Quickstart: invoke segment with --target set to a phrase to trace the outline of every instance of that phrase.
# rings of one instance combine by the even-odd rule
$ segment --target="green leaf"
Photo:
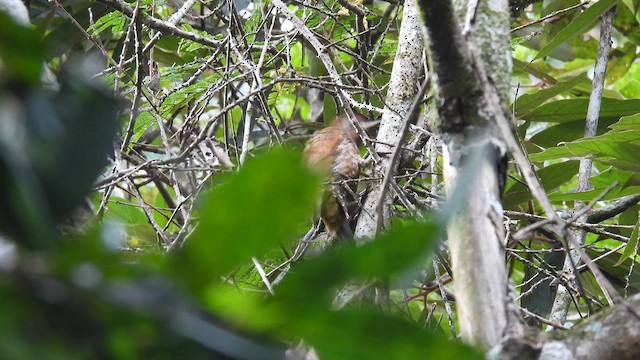
[[[573,201],[577,200],[590,201],[601,194],[612,184],[616,182],[624,184],[628,180],[632,173],[627,171],[623,171],[615,168],[611,168],[601,172],[595,176],[591,177],[590,181],[593,185],[594,189],[590,191],[577,193],[573,192],[563,193],[558,192],[549,194],[549,198],[553,201]],[[618,186],[606,194],[603,200],[608,200],[618,198],[623,196],[630,195],[637,193],[640,188],[638,187],[633,187],[625,188]],[[635,220],[631,223],[635,225]]]
[[[570,180],[577,174],[579,166],[579,161],[566,161],[545,167],[538,171],[538,175],[545,190],[549,192]],[[527,186],[519,182],[517,182],[507,190],[503,198],[503,204],[505,208],[512,208],[516,205],[529,200],[532,196],[530,191]]]
[[[629,10],[633,13],[635,13],[634,5],[633,0],[622,0],[622,3],[626,5]]]
[[[633,130],[637,131],[640,130],[640,114],[636,115],[623,117],[617,122],[609,126],[613,131]]]
[[[588,83],[589,79],[583,74],[582,74],[568,80],[560,82],[550,87],[532,93],[524,94],[517,99],[516,104],[516,111],[518,118],[522,114],[526,114],[534,109],[546,101],[556,96],[572,89],[578,85],[584,83]]]
[[[395,224],[389,232],[384,233],[371,242],[358,248],[345,246],[336,252],[326,253],[293,266],[289,273],[275,289],[275,296],[267,302],[253,301],[245,295],[237,294],[229,301],[230,292],[209,293],[210,303],[216,308],[234,312],[233,317],[254,328],[266,332],[281,331],[284,337],[303,338],[320,353],[323,359],[386,359],[398,357],[412,359],[427,350],[438,359],[478,358],[478,354],[469,347],[458,342],[448,341],[445,335],[426,329],[421,325],[386,314],[359,309],[348,309],[336,312],[330,308],[336,287],[348,280],[369,280],[373,278],[387,278],[407,270],[413,271],[425,261],[444,231],[444,225],[431,221],[424,223],[412,222]],[[237,306],[238,301],[242,304],[242,309]]]
[[[598,137],[590,138],[590,141],[596,142],[599,141],[606,141],[626,143],[636,144],[640,144],[640,133],[636,130],[625,130],[623,131],[611,131]]]
[[[601,187],[590,191],[585,192],[573,193],[575,192],[563,193],[560,192],[549,194],[549,199],[552,201],[591,201],[597,197],[603,194],[606,188]],[[634,195],[640,193],[640,187],[631,187],[624,189],[620,189],[620,187],[617,187],[606,194],[602,200],[610,200],[619,198],[625,196],[630,195]]]
[[[640,168],[640,145],[616,142],[599,139],[595,140],[590,139],[583,141],[578,141],[565,144],[571,152],[579,156],[596,155],[596,160],[598,156],[608,156],[625,161],[637,163]]]
[[[100,33],[109,28],[112,28],[112,32],[115,34],[123,30],[125,25],[125,21],[126,17],[122,13],[118,11],[114,11],[105,15],[100,18],[93,24],[89,27],[88,32],[96,35]]]
[[[590,258],[597,259],[596,263],[616,289],[621,292],[624,291],[626,283],[626,278],[630,272],[629,279],[629,286],[628,290],[630,294],[637,293],[640,288],[640,274],[638,264],[633,264],[634,260],[629,258],[618,266],[614,266],[619,256],[622,256],[618,253],[613,253],[603,257],[605,251],[598,251],[588,248],[586,251]],[[633,272],[630,271],[632,266],[634,267]]]
[[[423,223],[412,222],[405,224],[395,224],[392,230],[379,236],[375,240],[357,248],[353,247],[346,248],[336,253],[309,260],[295,268],[294,272],[284,279],[278,290],[278,295],[290,301],[302,301],[311,303],[322,299],[321,294],[322,290],[329,299],[333,296],[333,286],[353,278],[365,279],[377,277],[385,277],[415,264],[420,260],[424,260],[437,242],[443,231],[443,226],[432,222]],[[307,297],[311,291],[315,294],[313,298]]]
[[[403,321],[385,314],[369,312],[358,309],[350,309],[337,312],[329,310],[335,294],[335,288],[350,280],[369,281],[374,278],[387,278],[393,274],[397,275],[407,270],[412,274],[428,257],[444,230],[443,225],[430,221],[425,223],[414,222],[394,224],[390,231],[361,247],[344,247],[339,251],[308,260],[294,267],[288,275],[275,290],[275,300],[270,304],[279,310],[279,319],[286,318],[288,324],[283,326],[296,336],[301,336],[320,353],[323,359],[363,359],[416,358],[426,350],[437,359],[476,358],[477,354],[461,343],[447,341],[443,334],[428,331],[414,323]],[[363,352],[364,346],[369,350]]]
[[[557,146],[561,143],[572,141],[583,138],[584,134],[585,122],[584,120],[578,120],[550,126],[531,137],[530,142],[542,148],[549,148]],[[597,134],[603,134],[611,124],[615,122],[618,118],[599,118],[598,125]]]
[[[537,108],[523,117],[527,120],[532,121],[561,123],[585,119],[587,111],[589,99],[572,99],[557,101],[545,104]],[[601,105],[600,118],[611,117],[620,117],[634,115],[640,112],[640,99],[623,100],[608,98],[603,98]]]
[[[618,260],[613,266],[618,266],[633,255],[636,254],[638,241],[638,232],[640,225],[640,220],[635,225],[635,226],[629,239],[629,241],[625,247],[622,254]]]
[[[534,64],[525,62],[512,57],[514,72],[518,71],[522,71],[527,73],[535,77],[544,81],[549,84],[556,84],[557,80],[547,73],[540,69]]]
[[[406,321],[378,312],[350,309],[345,311],[325,313],[321,316],[303,317],[298,320],[302,326],[296,327],[297,332],[316,349],[321,359],[361,359],[365,360],[384,359],[415,359],[422,358],[426,352],[431,359],[483,359],[482,355],[469,346],[457,341],[449,341],[444,334],[433,332],[416,323]]]
[[[624,183],[623,188],[625,188],[631,186],[640,186],[640,174],[635,174],[635,173]]]
[[[153,127],[156,122],[154,116],[150,111],[146,111],[140,113],[137,118],[134,127],[134,133],[131,139],[129,146],[131,148],[152,125]]]
[[[179,263],[178,268],[185,271],[192,285],[198,287],[214,281],[218,282],[220,276],[227,273],[244,262],[249,261],[252,256],[260,256],[270,249],[293,239],[300,231],[300,225],[308,221],[313,213],[319,189],[319,179],[303,164],[300,153],[287,150],[273,150],[269,153],[247,161],[238,174],[231,178],[225,183],[216,187],[201,207],[199,216],[202,221],[177,257]]]
[[[634,228],[637,222],[639,221],[640,217],[639,215],[640,205],[637,204],[625,210],[617,216],[617,225],[630,226],[632,229],[611,229],[615,232],[623,236],[630,238]]]
[[[43,58],[44,52],[40,39],[34,30],[18,24],[7,14],[0,12],[0,53],[0,57],[6,70],[3,71],[3,75],[7,74],[19,81],[34,84],[38,83],[43,65]]]
[[[574,36],[583,34],[586,31],[593,27],[595,22],[607,11],[616,4],[619,0],[600,0],[588,8],[582,13],[574,18],[572,22],[558,33],[547,45],[543,47],[535,57],[534,60],[548,55],[553,50],[561,44]]]
[[[612,166],[622,170],[636,172],[640,171],[640,164],[635,161],[613,157],[603,156],[592,157],[596,161],[603,164]]]
[[[607,68],[606,75],[606,79],[607,83],[616,83],[618,79],[619,79],[631,70],[631,65],[635,62],[636,57],[637,45],[629,43],[623,48],[614,50],[611,55]]]
[[[563,146],[558,146],[560,147],[555,147],[547,149],[539,153],[531,154],[529,155],[530,161],[535,162],[540,162],[562,158],[569,158],[575,156],[567,147]]]

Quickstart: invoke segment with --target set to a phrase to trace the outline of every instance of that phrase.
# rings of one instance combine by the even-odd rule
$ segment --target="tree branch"
[[[597,129],[600,109],[604,88],[606,69],[611,48],[611,38],[612,24],[616,9],[615,6],[604,14],[601,25],[600,44],[595,65],[592,89],[587,113],[584,137],[595,137]],[[558,288],[551,312],[550,320],[564,324],[571,301],[572,294],[561,284]],[[578,192],[589,191],[592,187],[589,181],[592,168],[592,160],[588,158],[581,158],[578,176]],[[571,249],[566,257],[563,270],[572,275],[582,255],[577,250]],[[568,244],[570,248],[574,247],[579,248],[585,244],[586,236],[586,231],[582,229],[569,229],[571,236],[576,240],[574,244]],[[575,201],[574,215],[580,213],[582,208],[586,206],[582,201]],[[609,303],[613,302],[606,287],[600,284]],[[587,214],[578,216],[578,222],[587,222]]]
[[[613,217],[621,213],[640,202],[640,194],[626,196],[615,201],[611,204],[602,207],[597,209],[591,210],[588,214],[587,212],[586,221],[588,223],[598,223],[605,220]]]
[[[214,40],[197,34],[185,31],[177,27],[173,24],[150,16],[143,16],[141,12],[140,16],[144,24],[167,35],[172,35],[199,43],[214,48],[221,46],[223,42],[218,40]],[[101,3],[117,10],[130,17],[132,17],[134,13],[134,8],[122,1],[118,0],[95,0]]]

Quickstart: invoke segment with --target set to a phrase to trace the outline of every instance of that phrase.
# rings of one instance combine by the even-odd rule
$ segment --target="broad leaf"
[[[588,139],[583,141],[578,141],[565,144],[571,152],[579,156],[594,155],[596,160],[600,156],[607,156],[627,162],[635,163],[640,170],[640,145],[604,140],[601,139],[595,140]]]
[[[639,220],[635,225],[628,242],[624,249],[622,254],[614,266],[620,266],[624,261],[632,256],[637,254],[638,236],[638,232],[640,224]]]
[[[545,46],[541,49],[533,60],[544,57],[561,44],[574,36],[582,34],[594,26],[594,24],[601,16],[618,2],[618,0],[600,0],[592,5],[579,15],[566,27],[562,30]]]
[[[569,161],[551,165],[543,168],[537,172],[543,186],[546,191],[551,191],[570,180],[574,177],[577,172],[579,165],[579,161]],[[503,206],[506,208],[512,208],[516,205],[526,201],[532,198],[531,192],[523,183],[517,182],[505,193],[503,200]]]
[[[541,162],[555,159],[564,158],[570,158],[575,156],[568,148],[564,146],[559,146],[561,147],[556,147],[547,149],[539,153],[531,154],[530,153],[529,157],[532,162]]]
[[[531,137],[530,142],[542,148],[550,148],[558,145],[563,142],[573,141],[582,138],[584,134],[585,124],[585,120],[578,120],[550,126]],[[600,118],[598,124],[597,134],[601,134],[605,132],[608,126],[615,122],[618,118]]]
[[[429,358],[436,359],[484,359],[483,355],[475,351],[469,346],[457,341],[448,340],[444,334],[436,333],[417,324],[405,321],[377,312],[350,309],[348,310],[307,318],[299,318],[300,325],[296,329],[317,351],[321,359],[361,359],[365,360],[384,359],[418,359],[429,353]]]
[[[524,62],[515,58],[512,58],[513,65],[514,69],[514,72],[518,71],[522,71],[534,76],[539,79],[544,81],[549,84],[556,84],[557,80],[554,77],[540,69],[535,64],[529,63]]]
[[[637,131],[640,130],[640,114],[636,115],[623,117],[617,122],[611,125],[610,128],[614,131],[633,130]]]
[[[572,99],[557,101],[545,104],[539,107],[527,114],[522,115],[523,118],[530,121],[544,122],[561,123],[585,119],[588,107],[589,99]],[[603,98],[599,115],[602,118],[611,117],[615,117],[619,118],[625,116],[634,115],[640,112],[640,100],[636,99],[627,100],[623,100],[608,98]]]
[[[611,281],[615,288],[623,292],[627,282],[626,278],[629,276],[629,286],[628,288],[629,294],[637,294],[640,288],[640,268],[637,263],[633,264],[634,259],[627,259],[617,266],[615,264],[621,255],[618,253],[613,253],[602,258],[603,251],[596,251],[591,249],[587,249],[587,253],[591,259],[599,259],[595,262],[603,272],[609,281]],[[630,271],[631,266],[634,266],[634,272]]]
[[[322,299],[318,291],[326,291],[326,296],[332,296],[332,287],[352,278],[366,279],[376,277],[385,277],[414,265],[419,261],[423,261],[434,247],[443,232],[443,226],[432,222],[424,223],[413,222],[406,224],[397,224],[390,231],[379,236],[376,240],[358,248],[348,247],[336,253],[309,260],[295,268],[294,273],[287,277],[278,290],[278,295],[290,299],[296,299],[309,302]],[[308,299],[307,295],[312,290],[315,294],[314,299]]]
[[[565,81],[559,82],[553,86],[531,93],[525,94],[519,97],[516,102],[516,113],[518,117],[521,114],[526,114],[548,100],[556,96],[572,89],[579,84],[588,83],[589,79],[583,74],[582,74]]]

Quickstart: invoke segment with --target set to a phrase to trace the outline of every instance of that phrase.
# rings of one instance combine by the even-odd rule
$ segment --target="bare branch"
[[[206,37],[180,29],[170,22],[163,21],[154,17],[146,16],[142,16],[142,22],[149,27],[159,31],[166,35],[172,35],[199,43],[214,48],[221,46],[223,42],[219,40],[214,40],[210,38]],[[134,13],[134,8],[122,1],[118,0],[95,0],[97,1],[122,12],[122,13],[132,17]]]

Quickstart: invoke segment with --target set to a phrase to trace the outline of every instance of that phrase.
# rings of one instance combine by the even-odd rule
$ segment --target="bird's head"
[[[341,132],[356,142],[358,141],[358,135],[356,130],[347,115],[341,115],[333,121],[331,126],[339,128]],[[363,129],[369,129],[373,127],[379,123],[379,121],[371,121],[361,114],[354,111],[355,118],[360,124]]]

